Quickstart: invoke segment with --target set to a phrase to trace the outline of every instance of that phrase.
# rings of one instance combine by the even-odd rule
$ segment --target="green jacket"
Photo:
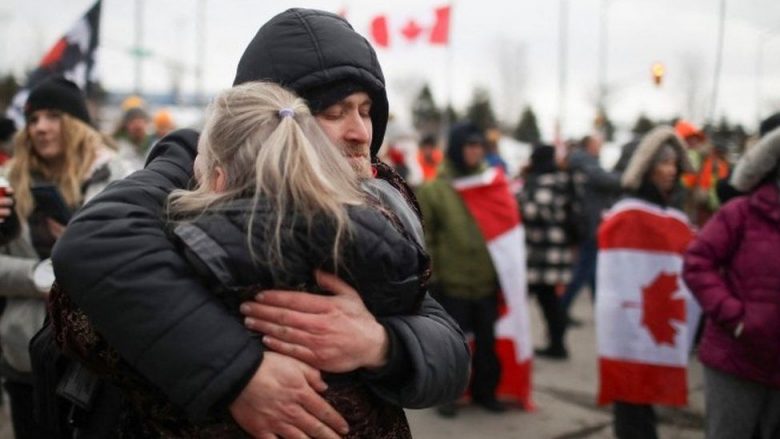
[[[454,172],[451,166],[445,161],[440,168],[436,179],[423,185],[418,191],[418,199],[423,215],[427,248],[432,257],[433,271],[433,281],[439,284],[446,295],[466,299],[480,299],[495,294],[498,289],[497,275],[487,248],[486,242],[474,219],[461,198],[451,184]],[[482,172],[484,167],[474,172]]]

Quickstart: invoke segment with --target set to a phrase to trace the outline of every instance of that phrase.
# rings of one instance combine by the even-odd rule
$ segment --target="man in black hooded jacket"
[[[265,292],[259,301],[244,304],[248,327],[273,336],[269,348],[286,355],[269,354],[253,332],[248,330],[201,283],[164,231],[164,204],[170,191],[190,184],[198,134],[184,129],[161,140],[151,152],[145,169],[109,187],[74,218],[54,251],[55,272],[61,286],[89,317],[95,328],[126,361],[160,389],[193,420],[226,408],[245,430],[255,436],[271,435],[329,437],[344,432],[344,420],[318,395],[319,373],[355,371],[378,396],[403,407],[424,408],[451,400],[461,393],[468,379],[469,355],[461,330],[434,300],[427,296],[417,314],[374,319],[348,284],[332,276],[320,276],[321,286],[335,294],[330,297],[279,291]],[[239,62],[234,84],[267,79],[292,89],[306,99],[322,128],[358,171],[385,179],[398,190],[385,201],[406,223],[418,210],[410,190],[393,173],[377,163],[376,156],[387,125],[388,107],[383,75],[372,46],[342,18],[320,10],[291,9],[274,17],[260,28]]]

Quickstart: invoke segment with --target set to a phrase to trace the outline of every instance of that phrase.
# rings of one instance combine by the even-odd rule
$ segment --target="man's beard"
[[[373,176],[372,168],[370,161],[367,157],[347,157],[350,165],[356,173],[359,178],[369,178]]]
[[[367,147],[362,145],[341,145],[341,149],[349,164],[360,178],[371,178],[373,174],[370,161],[370,154]]]

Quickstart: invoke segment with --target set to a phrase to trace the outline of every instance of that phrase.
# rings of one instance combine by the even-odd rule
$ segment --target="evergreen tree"
[[[733,140],[736,148],[736,152],[740,154],[744,152],[747,142],[749,137],[747,132],[741,124],[737,124],[733,130]]]
[[[4,111],[10,104],[13,98],[17,92],[20,86],[13,75],[8,74],[0,78],[0,111]]]
[[[715,130],[715,134],[723,138],[730,138],[732,135],[732,128],[726,116],[722,116],[718,125],[716,126]]]
[[[496,119],[491,104],[489,92],[483,88],[479,87],[474,90],[472,100],[467,110],[467,118],[479,127],[483,131],[496,126]]]
[[[540,131],[538,127],[535,114],[529,106],[526,106],[522,113],[519,121],[513,133],[513,137],[519,141],[534,144],[540,142],[541,138]]]
[[[594,122],[594,128],[603,134],[605,141],[609,142],[613,140],[615,132],[615,127],[604,108],[599,108],[597,116]]]
[[[447,105],[446,110],[445,108],[445,113],[448,123],[451,125],[456,122],[460,120],[461,116],[454,107],[450,106],[452,105]]]
[[[435,132],[439,131],[442,119],[442,113],[436,105],[431,92],[430,88],[427,83],[421,90],[413,103],[412,112],[413,125],[419,132]]]
[[[655,123],[653,121],[643,114],[640,114],[632,129],[633,133],[638,136],[641,136],[647,133],[655,127]]]

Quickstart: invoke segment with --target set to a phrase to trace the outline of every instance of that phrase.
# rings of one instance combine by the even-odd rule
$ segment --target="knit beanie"
[[[532,151],[530,158],[529,172],[533,174],[540,174],[556,172],[558,168],[555,159],[555,149],[552,145],[542,144],[537,144]]]
[[[687,142],[690,139],[695,138],[699,140],[704,140],[705,136],[703,132],[697,127],[692,123],[685,120],[680,120],[675,123],[674,129],[681,138]]]
[[[25,119],[28,119],[33,112],[45,109],[62,111],[82,121],[87,124],[91,124],[91,119],[87,107],[85,97],[77,85],[61,76],[54,76],[45,80],[37,85],[31,90],[24,108]]]
[[[449,135],[448,147],[446,152],[448,160],[459,174],[465,174],[473,171],[466,164],[463,155],[463,150],[465,145],[475,143],[485,145],[485,139],[483,133],[476,125],[470,122],[462,122],[456,124],[451,127]]]
[[[149,120],[149,116],[147,112],[143,109],[138,107],[128,109],[124,114],[122,121],[123,125],[125,125],[129,122],[136,119],[140,119]]]

